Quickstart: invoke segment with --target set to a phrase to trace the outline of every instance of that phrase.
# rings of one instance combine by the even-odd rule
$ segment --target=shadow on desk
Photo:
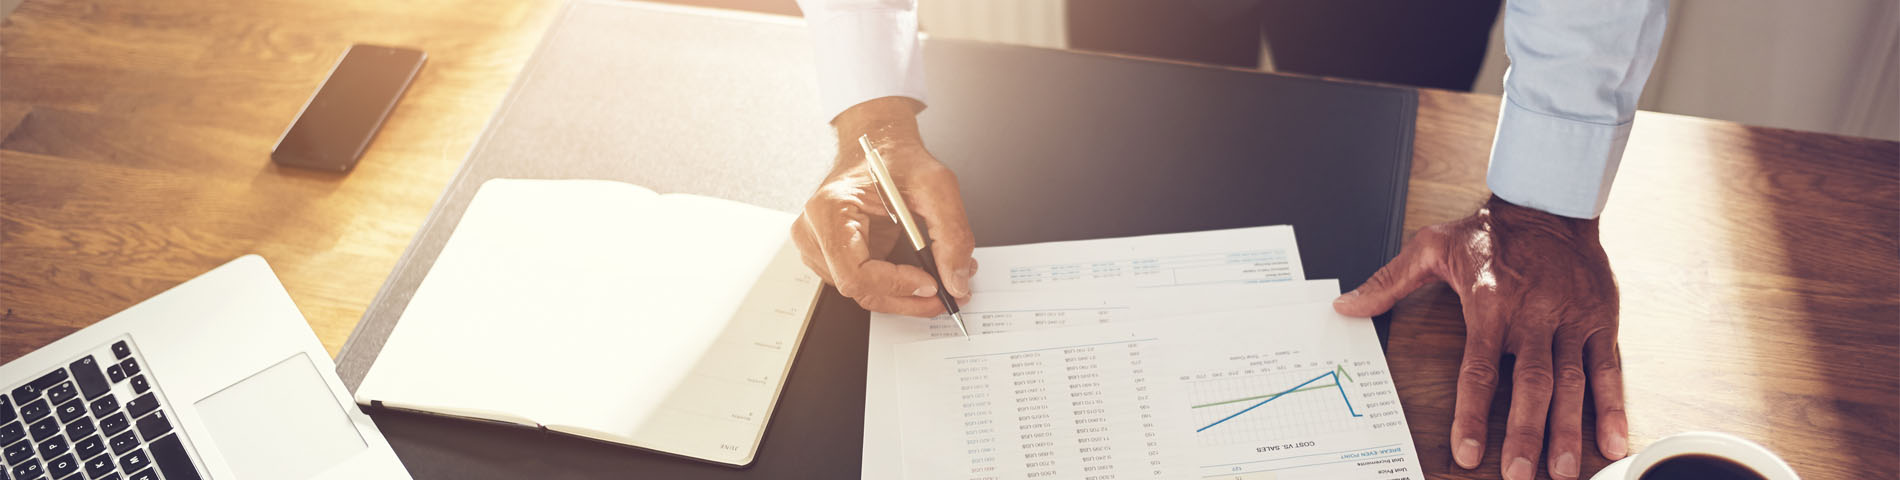
[[[1733,316],[1734,327],[1751,332],[1743,336],[1749,350],[1780,354],[1746,363],[1747,369],[1723,373],[1738,382],[1753,382],[1754,397],[1734,400],[1768,403],[1768,409],[1782,413],[1755,419],[1775,432],[1830,431],[1838,433],[1799,448],[1822,447],[1845,453],[1862,465],[1894,465],[1900,420],[1894,412],[1894,387],[1900,380],[1892,360],[1900,334],[1900,261],[1893,246],[1900,244],[1899,179],[1893,154],[1861,142],[1843,142],[1843,137],[1804,135],[1784,130],[1751,128],[1739,131],[1735,151],[1725,156],[1735,175],[1748,175],[1748,181],[1729,183],[1750,190],[1733,195],[1749,201],[1720,202],[1735,235],[1711,241],[1771,243],[1752,249],[1732,252],[1733,263],[1750,265],[1763,276],[1738,289],[1761,289],[1730,300],[1749,303],[1750,315]],[[1853,470],[1826,471],[1812,464],[1798,473],[1815,478],[1850,478]],[[1785,456],[1804,454],[1779,438],[1756,438]],[[1793,155],[1775,156],[1748,152],[1787,152]]]

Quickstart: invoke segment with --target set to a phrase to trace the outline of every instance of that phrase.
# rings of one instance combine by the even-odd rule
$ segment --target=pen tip
[[[952,312],[948,315],[954,320],[963,336],[969,337],[969,334],[962,318],[958,312]]]

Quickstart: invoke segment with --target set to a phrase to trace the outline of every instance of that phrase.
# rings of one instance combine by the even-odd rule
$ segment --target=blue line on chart
[[[1307,385],[1331,375],[1352,417],[1363,417],[1357,413],[1343,390],[1343,385],[1337,375],[1337,370],[1333,370],[1308,380],[1259,402],[1249,407],[1196,430],[1197,434],[1248,412],[1265,404],[1295,391]]]

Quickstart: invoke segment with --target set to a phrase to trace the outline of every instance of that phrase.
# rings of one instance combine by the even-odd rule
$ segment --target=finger
[[[961,296],[954,298],[959,307],[966,307],[971,302],[972,296]],[[978,271],[977,262],[973,257],[968,271],[972,272],[964,277],[968,278],[972,278],[976,271]],[[948,284],[946,284],[946,288],[948,288]]]
[[[841,196],[834,198],[815,198],[806,211],[818,246],[822,253],[833,284],[843,296],[856,299],[864,297],[887,295],[934,296],[936,288],[933,280],[920,269],[868,258],[869,219],[864,213],[862,202],[854,197]]]
[[[1554,352],[1555,384],[1549,411],[1548,453],[1549,457],[1549,472],[1552,477],[1561,480],[1574,480],[1580,475],[1582,410],[1587,384],[1587,375],[1584,367],[1583,352],[1586,333],[1560,332]]]
[[[1616,340],[1616,330],[1612,328],[1600,331],[1590,337],[1585,345],[1586,361],[1596,409],[1596,436],[1601,453],[1607,458],[1613,460],[1620,459],[1627,455],[1628,424],[1626,415],[1620,353]]]
[[[1534,477],[1535,468],[1541,452],[1554,384],[1550,332],[1530,333],[1514,350],[1515,358],[1512,397],[1507,423],[1505,442],[1501,450],[1500,463],[1505,480],[1529,480]]]
[[[934,173],[920,176],[912,195],[905,197],[911,200],[914,211],[923,219],[928,230],[937,268],[944,277],[945,286],[954,297],[967,298],[970,294],[969,280],[975,271],[973,253],[974,241],[954,174],[946,169]]]
[[[870,260],[857,266],[853,279],[844,282],[851,284],[850,293],[846,293],[846,286],[839,285],[840,293],[852,298],[885,296],[910,297],[936,302],[937,288],[934,280],[921,268],[910,265],[902,265],[880,260]]]
[[[913,296],[870,296],[856,299],[859,305],[869,311],[894,314],[915,317],[929,318],[945,313],[940,300],[933,298],[925,298]]]
[[[1468,324],[1464,354],[1459,374],[1451,435],[1454,460],[1465,469],[1476,469],[1482,460],[1487,436],[1487,422],[1492,399],[1496,389],[1499,375],[1497,366],[1501,353],[1499,333],[1487,326],[1494,324],[1473,315],[1478,311],[1468,305],[1465,310]]]
[[[1405,296],[1437,278],[1432,267],[1445,253],[1438,235],[1434,230],[1427,229],[1421,231],[1406,243],[1399,255],[1376,272],[1361,286],[1337,298],[1334,302],[1335,310],[1343,316],[1368,317],[1384,313]]]

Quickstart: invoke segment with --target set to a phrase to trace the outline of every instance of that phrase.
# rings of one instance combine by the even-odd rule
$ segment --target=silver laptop
[[[358,409],[334,371],[334,364],[263,258],[253,255],[242,257],[0,367],[0,464],[6,465],[1,479],[287,479],[353,479],[410,478],[372,421]]]

